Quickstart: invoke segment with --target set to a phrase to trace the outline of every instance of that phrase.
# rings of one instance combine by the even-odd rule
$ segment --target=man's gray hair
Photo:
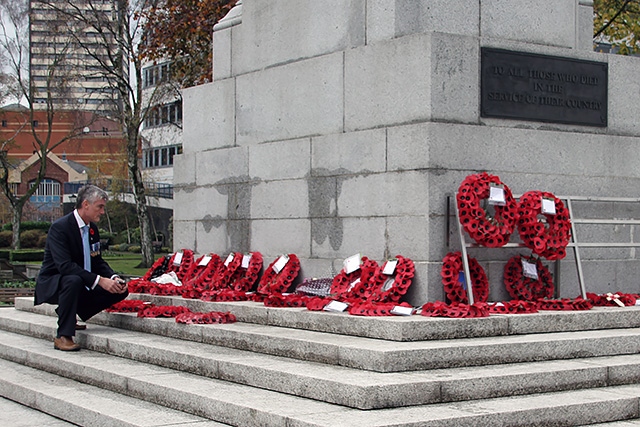
[[[92,204],[99,199],[108,200],[108,196],[106,192],[100,188],[96,186],[88,184],[82,187],[78,192],[76,203],[76,209],[81,208],[83,201],[86,200]]]

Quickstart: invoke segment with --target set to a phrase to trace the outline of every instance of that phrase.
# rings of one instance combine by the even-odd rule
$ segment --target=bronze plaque
[[[551,122],[603,127],[607,127],[608,64],[604,63],[488,48],[481,48],[481,116],[534,121]]]

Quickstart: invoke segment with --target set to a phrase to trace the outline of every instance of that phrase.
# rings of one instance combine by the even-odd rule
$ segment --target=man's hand
[[[102,288],[111,293],[124,293],[127,289],[127,285],[125,281],[118,277],[115,277],[115,279],[112,279],[104,277],[100,277],[100,279],[98,283]]]

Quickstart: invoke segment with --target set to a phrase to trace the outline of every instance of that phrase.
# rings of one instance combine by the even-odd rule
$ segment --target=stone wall
[[[398,254],[414,259],[418,272],[408,298],[414,304],[444,299],[439,274],[443,255],[457,248],[455,223],[446,216],[446,196],[455,193],[464,176],[482,171],[498,175],[517,194],[540,189],[562,195],[635,197],[640,183],[640,157],[636,153],[640,134],[637,69],[638,59],[591,52],[591,2],[583,0],[506,1],[463,1],[326,0],[310,2],[245,0],[214,31],[214,83],[184,90],[184,154],[175,158],[175,247],[191,248],[198,252],[261,251],[268,263],[282,253],[295,253],[302,259],[301,277],[327,277],[339,272],[343,259],[358,252],[379,261]],[[609,63],[609,125],[605,128],[485,118],[480,116],[480,47],[491,47]],[[638,270],[634,249],[590,251],[584,258],[588,290],[600,291],[608,289],[640,292],[639,284],[630,282]],[[505,259],[521,250],[476,249],[470,254],[480,259],[489,275],[492,299],[506,298],[501,279]],[[562,261],[562,297],[579,294],[573,262]],[[614,205],[601,205],[597,212],[608,216]],[[633,239],[633,226],[620,233]]]

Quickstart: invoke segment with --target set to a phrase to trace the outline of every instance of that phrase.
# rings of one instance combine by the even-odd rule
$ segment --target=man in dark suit
[[[81,348],[73,340],[77,326],[76,316],[85,321],[106,308],[126,298],[128,294],[126,283],[115,274],[106,261],[102,259],[100,251],[100,238],[96,223],[104,213],[108,195],[101,189],[90,184],[81,188],[78,194],[75,210],[52,224],[47,236],[43,263],[37,278],[34,304],[46,303],[57,304],[58,324],[57,336],[54,340],[54,348],[65,351],[75,351]]]

